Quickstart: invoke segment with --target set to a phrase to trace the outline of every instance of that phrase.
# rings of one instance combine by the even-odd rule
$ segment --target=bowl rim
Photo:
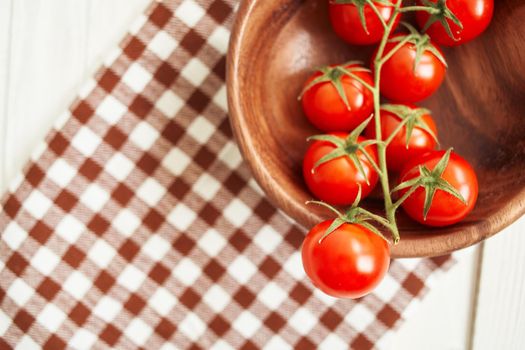
[[[232,27],[226,63],[226,82],[229,117],[234,137],[245,160],[257,182],[263,190],[270,202],[299,225],[304,228],[301,222],[321,222],[321,219],[295,200],[277,182],[258,155],[253,141],[246,131],[250,129],[242,105],[239,90],[239,71],[241,64],[241,50],[250,17],[253,13],[259,0],[242,0],[240,4]],[[442,256],[478,243],[498,233],[525,214],[525,188],[520,188],[513,199],[507,202],[485,220],[480,220],[464,228],[461,235],[450,233],[443,233],[435,235],[422,235],[402,237],[400,244],[391,247],[392,258],[409,258]],[[266,2],[279,0],[263,0]]]

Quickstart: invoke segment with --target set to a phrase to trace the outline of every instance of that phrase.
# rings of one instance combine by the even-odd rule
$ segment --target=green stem
[[[387,146],[389,145],[401,130],[408,122],[409,120],[409,118],[405,118],[398,124],[396,128],[391,134],[384,142]]]
[[[362,79],[358,76],[350,71],[344,68],[341,68],[341,71],[351,77],[355,80],[361,84],[367,89],[371,91],[373,91],[374,87],[369,84]]]
[[[372,219],[389,229],[392,229],[391,224],[384,218],[378,215],[371,213],[371,212],[361,208],[360,211],[363,214],[371,219]]]
[[[386,155],[386,144],[382,142],[380,112],[380,85],[381,69],[383,64],[382,59],[388,39],[393,29],[397,15],[398,15],[402,1],[398,1],[395,5],[393,14],[386,27],[385,32],[379,45],[374,62],[374,88],[373,92],[374,102],[374,113],[376,136],[378,142],[378,150],[379,166],[381,170],[380,181],[384,197],[385,212],[393,238],[395,244],[399,243],[400,237],[396,222],[395,210],[390,193],[389,182],[387,170]]]
[[[363,155],[367,158],[368,162],[372,165],[375,170],[379,175],[379,176],[383,176],[383,172],[382,171],[379,167],[375,160],[365,151],[364,153],[363,151]]]
[[[427,12],[431,14],[436,14],[440,12],[439,9],[432,8],[427,6],[409,6],[401,8],[399,12],[403,13],[408,12],[419,11],[423,11]]]
[[[400,199],[398,199],[394,205],[394,209],[397,210],[402,203],[411,195],[416,191],[417,187],[413,186],[415,187],[410,188]]]
[[[367,0],[367,2],[372,9],[373,10],[380,21],[384,29],[388,28],[387,27],[387,24],[379,11],[372,0]]]
[[[383,57],[381,59],[381,65],[382,65],[390,59],[400,48],[408,42],[413,39],[413,36],[412,35],[408,35],[402,40],[391,50]]]

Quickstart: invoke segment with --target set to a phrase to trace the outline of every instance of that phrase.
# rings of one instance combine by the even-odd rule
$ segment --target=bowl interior
[[[475,41],[457,48],[444,50],[449,65],[446,80],[435,95],[419,104],[432,110],[438,126],[440,140],[443,148],[451,146],[471,163],[477,172],[480,186],[478,203],[473,212],[461,223],[447,228],[435,229],[424,228],[410,220],[400,210],[398,215],[402,238],[401,243],[393,248],[393,256],[400,257],[441,255],[474,244],[497,232],[523,214],[525,207],[525,58],[525,33],[521,24],[525,17],[525,4],[520,0],[502,0],[497,2],[495,16],[489,29]],[[318,133],[304,117],[297,97],[305,80],[315,67],[357,59],[368,63],[372,47],[349,46],[338,38],[331,29],[325,0],[246,0],[242,3],[233,33],[228,66],[228,89],[232,123],[238,143],[256,178],[271,200],[291,217],[307,227],[311,226],[331,216],[325,209],[303,204],[311,197],[304,184],[301,174],[301,161],[307,146],[306,137]],[[378,193],[366,200],[366,206],[377,212],[381,212],[382,202]]]

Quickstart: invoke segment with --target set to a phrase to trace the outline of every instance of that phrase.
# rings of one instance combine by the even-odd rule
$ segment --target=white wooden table
[[[76,94],[80,86],[97,68],[107,52],[118,42],[134,19],[148,4],[149,0],[0,0],[0,190],[3,191],[29,158],[31,150],[40,142],[57,116],[65,110]],[[483,245],[458,253],[459,263],[439,280],[409,319],[392,339],[392,349],[412,350],[511,349],[525,349],[525,231],[525,218]]]

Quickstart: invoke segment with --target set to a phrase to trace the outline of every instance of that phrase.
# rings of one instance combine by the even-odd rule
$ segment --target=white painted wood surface
[[[525,348],[525,217],[522,217],[519,221],[485,244],[481,273],[475,323],[474,327],[473,348],[481,350],[501,349],[510,350],[521,350]]]
[[[0,158],[2,167],[0,182],[3,188],[28,159],[30,153],[35,146],[45,135],[58,115],[66,109],[77,93],[81,85],[98,67],[107,52],[117,44],[135,18],[142,12],[149,2],[148,0],[87,0],[79,1],[57,0],[0,0],[0,92],[1,114],[0,133],[2,137],[0,149],[1,153]]]
[[[29,157],[30,153],[46,134],[56,117],[66,109],[81,85],[97,68],[107,52],[116,45],[131,23],[148,4],[149,0],[0,0],[0,191],[4,190]],[[458,253],[459,263],[448,273],[443,275],[392,340],[392,349],[407,350],[418,349],[455,350],[468,349],[472,343],[474,349],[525,349],[525,237],[522,232],[525,228],[525,218],[486,244],[481,272],[479,300],[475,306],[479,247]]]
[[[455,254],[459,262],[452,267],[450,271],[439,277],[437,281],[430,289],[429,293],[418,306],[414,313],[395,335],[392,344],[392,349],[399,350],[459,350],[468,349],[471,320],[473,309],[472,299],[476,283],[476,271],[479,248],[473,247]]]

